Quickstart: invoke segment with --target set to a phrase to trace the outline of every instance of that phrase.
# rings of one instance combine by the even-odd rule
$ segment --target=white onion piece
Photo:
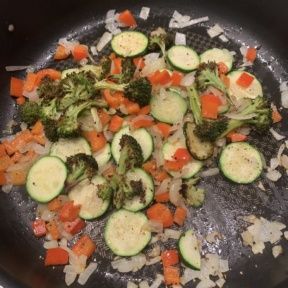
[[[143,282],[142,280],[139,284],[139,288],[150,288],[148,283],[145,279]]]
[[[282,135],[281,135],[272,128],[269,129],[269,130],[273,137],[278,141],[282,140],[286,137]]]
[[[229,42],[229,39],[223,34],[219,36],[219,38],[222,42],[226,43]]]
[[[117,270],[121,273],[127,273],[132,271],[133,269],[133,265],[132,261],[127,260],[127,259],[122,258],[118,260],[116,260],[111,262],[112,268]]]
[[[243,46],[240,47],[240,53],[242,54],[243,58],[246,58],[248,47],[243,45]]]
[[[77,273],[75,272],[67,273],[69,272],[65,273],[65,282],[67,286],[69,286],[73,284],[76,279],[77,275]]]
[[[150,288],[158,288],[164,280],[164,279],[163,275],[159,274],[156,274],[156,278],[151,285]]]
[[[90,50],[93,56],[99,55],[98,54],[96,46],[90,46]]]
[[[146,54],[143,58],[144,58],[145,63],[147,62],[149,62],[147,63],[152,62],[158,59],[160,55],[160,53],[153,52],[153,53]]]
[[[232,113],[227,113],[224,115],[228,118],[238,120],[246,120],[251,119],[256,116],[256,113],[246,114],[248,115],[239,115],[238,113],[234,113],[230,112]]]
[[[19,66],[21,65],[17,66],[12,66],[12,65],[10,66],[5,66],[5,70],[8,72],[18,71],[23,70],[25,70],[30,67],[26,65],[24,66]]]
[[[287,171],[288,169],[288,156],[286,155],[281,155],[280,159],[281,163],[281,166],[285,168]]]
[[[88,280],[89,278],[96,269],[97,267],[97,263],[93,262],[92,261],[82,273],[81,272],[78,279],[78,283],[81,285],[85,285],[85,284]]]
[[[180,28],[180,25],[179,24],[175,19],[171,18],[171,20],[169,22],[169,28]]]
[[[281,92],[281,104],[284,108],[288,108],[288,90],[284,90],[286,91]]]
[[[270,180],[274,182],[277,182],[282,176],[282,175],[279,171],[275,170],[271,170],[266,173],[266,177]]]
[[[209,17],[207,16],[205,16],[203,17],[198,18],[194,19],[190,19],[192,20],[185,22],[187,23],[182,23],[180,24],[180,28],[184,28],[190,26],[204,22],[205,22],[209,21]]]
[[[154,118],[148,115],[139,115],[135,117],[131,120],[131,124],[134,124],[135,122],[143,120],[152,121],[154,120]]]
[[[168,191],[171,180],[170,178],[167,178],[163,180],[160,185],[156,191],[155,195],[156,193],[156,195],[164,193]]]
[[[152,258],[147,261],[146,262],[146,266],[154,265],[155,264],[161,261],[161,256],[157,256],[153,258]]]
[[[163,223],[153,220],[151,220],[147,221],[142,227],[143,232],[144,231],[148,231],[158,233],[162,233],[163,231]]]
[[[280,92],[287,91],[288,91],[288,81],[283,81],[279,86]]]
[[[182,33],[176,32],[175,37],[175,45],[186,45],[186,35]]]
[[[113,133],[111,131],[107,130],[106,130],[103,132],[104,136],[108,142],[112,140],[113,138]]]
[[[165,229],[164,231],[164,235],[168,238],[177,240],[181,237],[181,233],[183,232],[177,230],[171,229]]]
[[[112,34],[108,32],[105,32],[100,39],[96,47],[98,52],[102,51],[105,46],[112,40]]]
[[[215,146],[222,147],[226,145],[226,138],[220,138],[218,139],[217,139],[215,143],[217,145]]]
[[[206,170],[202,172],[201,171],[201,176],[203,177],[207,177],[214,176],[219,174],[219,169],[217,168],[211,168]]]
[[[138,255],[131,257],[130,261],[133,263],[133,270],[131,271],[135,272],[143,268],[143,267],[146,263],[146,256],[143,254],[138,254]]]
[[[184,204],[184,200],[183,196],[179,192],[182,186],[182,179],[180,178],[176,179],[173,179],[171,182],[169,192],[169,199],[172,204],[176,206],[183,206]]]
[[[92,108],[91,109],[91,114],[94,122],[95,128],[97,132],[102,132],[103,130],[102,124],[99,117],[97,109],[94,107]]]
[[[66,52],[70,53],[74,48],[76,44],[77,46],[79,43],[80,42],[73,40],[75,41],[70,41],[65,38],[60,38],[58,42],[59,45],[63,46],[66,50]]]
[[[59,246],[63,248],[66,247],[67,249],[67,244],[68,242],[66,238],[62,238],[59,242]]]
[[[192,85],[195,81],[195,72],[191,72],[187,74],[182,78],[180,85],[181,83],[181,86],[188,87]]]
[[[130,281],[128,281],[127,284],[127,288],[138,288],[138,285]]]
[[[249,127],[241,127],[237,129],[237,132],[241,134],[246,135],[246,136],[250,134],[251,130],[251,128]]]
[[[58,242],[56,240],[52,240],[50,241],[45,241],[43,245],[44,248],[47,249],[57,248],[58,246]]]
[[[277,158],[271,158],[270,161],[270,168],[271,170],[275,170],[279,165],[280,164],[280,160]]]
[[[161,250],[160,246],[159,245],[155,245],[157,246],[153,247],[153,249],[149,252],[147,254],[148,257],[153,258],[159,256],[160,256]]]
[[[47,209],[48,210],[44,210],[41,215],[41,219],[45,221],[49,221],[55,218],[56,217],[56,213],[52,211],[50,211]]]
[[[20,127],[22,131],[26,130],[28,127],[28,126],[25,122],[21,122]]]
[[[5,193],[10,193],[12,191],[13,185],[11,184],[6,184],[1,186],[1,190]]]
[[[215,25],[207,30],[208,35],[212,38],[213,38],[220,35],[220,34],[224,33],[224,31],[220,26],[219,24],[215,24]]]
[[[140,12],[139,17],[143,19],[143,20],[147,20],[149,16],[150,10],[150,8],[148,7],[142,7]]]
[[[145,65],[140,74],[141,74],[142,77],[144,77],[148,76],[152,74],[158,70],[161,70],[166,68],[166,64],[164,58],[162,57],[163,58],[159,58],[150,62],[149,60],[148,62],[146,58],[145,61]]]
[[[26,91],[23,91],[23,96],[27,98],[31,101],[38,101],[39,99],[39,97],[37,93],[37,89],[34,89],[34,90],[30,92]]]

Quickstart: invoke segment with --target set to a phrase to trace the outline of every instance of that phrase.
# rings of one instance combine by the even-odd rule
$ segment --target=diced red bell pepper
[[[74,221],[70,222],[65,222],[64,225],[64,230],[69,233],[73,235],[74,235],[80,232],[86,225],[85,221],[79,218],[76,218]]]
[[[70,202],[66,202],[62,207],[59,212],[59,218],[62,222],[73,221],[78,217],[80,209],[80,205],[74,205],[74,202],[72,201],[68,201]]]
[[[236,83],[240,86],[244,88],[248,88],[252,83],[254,79],[254,77],[245,72],[243,72],[237,80]]]
[[[33,227],[33,232],[36,237],[41,237],[46,235],[47,229],[46,231],[46,226],[45,221],[41,219],[38,219],[34,221],[32,225]]]
[[[188,162],[191,158],[190,154],[186,148],[178,148],[174,154],[173,157],[176,161],[181,160],[187,161]]]
[[[171,266],[175,265],[179,263],[179,258],[178,251],[174,249],[172,250],[167,250],[162,252],[161,255],[162,262],[164,267]]]
[[[72,248],[72,250],[77,256],[84,255],[88,257],[88,258],[93,254],[96,249],[96,245],[88,235],[83,235],[75,244]]]
[[[57,248],[48,249],[46,252],[45,262],[45,266],[62,265],[64,265],[68,263],[69,259],[69,255],[67,251],[59,247]]]

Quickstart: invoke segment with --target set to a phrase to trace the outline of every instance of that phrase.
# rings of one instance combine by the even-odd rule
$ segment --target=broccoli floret
[[[78,135],[79,135],[79,128],[78,117],[81,112],[92,107],[103,107],[103,108],[107,107],[107,103],[104,100],[100,99],[96,99],[98,100],[91,100],[83,102],[77,103],[67,108],[67,109],[60,119],[57,125],[57,132],[60,138],[61,137],[65,138],[74,137]]]
[[[116,84],[108,82],[104,80],[98,82],[93,86],[97,89],[109,89],[119,91],[121,91],[125,93],[125,95],[128,99],[137,103],[142,107],[148,105],[150,102],[151,97],[152,87],[148,79],[146,78],[141,78],[134,80],[129,83],[123,84]]]
[[[97,186],[97,191],[98,197],[99,197],[103,200],[107,200],[111,199],[113,192],[114,190],[112,185],[107,182],[103,183],[105,184],[101,184]]]
[[[101,80],[105,78],[108,78],[106,77],[110,74],[111,66],[111,59],[109,57],[105,56],[103,56],[100,61],[101,70],[102,70],[101,74],[99,79]]]
[[[42,123],[44,127],[45,136],[52,142],[54,142],[58,141],[59,137],[59,136],[57,132],[57,121],[55,120],[49,119],[45,119]]]
[[[252,100],[250,104],[245,108],[239,112],[239,117],[244,116],[252,114],[256,114],[253,118],[242,120],[233,119],[227,120],[229,119],[223,118],[218,120],[204,121],[202,125],[197,126],[196,133],[201,139],[206,140],[214,141],[218,138],[224,137],[231,131],[243,126],[250,125],[254,127],[258,132],[262,133],[266,131],[270,128],[272,121],[272,111],[266,100],[259,96],[256,99]]]
[[[148,48],[149,52],[159,51],[159,47],[161,51],[163,56],[165,56],[166,50],[167,49],[171,46],[173,45],[173,38],[171,34],[170,33],[166,33],[162,28],[159,28],[152,32],[151,33],[149,40],[149,44]]]
[[[41,111],[41,107],[35,102],[27,101],[21,106],[20,111],[20,115],[21,121],[22,121],[28,124],[29,126],[35,124],[36,122],[40,117]]]
[[[133,78],[136,68],[131,58],[124,58],[122,61],[122,70],[121,74],[117,74],[113,75],[110,76],[109,79],[118,81],[116,82],[119,83],[129,83]]]
[[[60,116],[60,113],[58,112],[57,105],[57,99],[55,98],[51,100],[42,100],[41,105],[41,119],[44,121],[48,119],[54,120],[58,120]]]
[[[68,169],[68,176],[66,180],[67,183],[70,187],[70,185],[74,185],[85,179],[91,180],[96,174],[98,170],[98,165],[96,161],[93,156],[82,153],[80,153],[75,155],[68,157],[66,161],[66,165]]]
[[[60,85],[59,86],[59,82],[57,82],[48,77],[45,77],[41,82],[37,90],[37,92],[40,98],[46,100],[50,101],[50,100],[55,98],[62,97],[63,95],[63,91]]]
[[[128,135],[123,135],[120,140],[120,145],[121,149],[120,154],[119,165],[117,170],[120,175],[124,175],[127,171],[134,168],[135,167],[140,167],[143,163],[143,155],[141,147],[139,144],[132,136]]]
[[[181,190],[180,191],[183,196],[185,200],[186,204],[196,208],[200,207],[203,205],[205,197],[205,190],[201,188],[198,188],[194,186],[195,182],[193,179],[192,181],[188,181],[187,183],[182,184]]]
[[[60,110],[64,110],[75,103],[81,100],[87,100],[93,96],[96,91],[94,87],[95,79],[94,75],[91,72],[83,71],[79,73],[72,72],[74,73],[69,74],[63,79],[61,81],[59,85],[62,88],[58,88],[62,91],[63,95],[59,101],[58,105]]]
[[[194,120],[196,125],[198,125],[202,123],[203,121],[201,111],[201,105],[198,93],[195,87],[193,86],[191,86],[187,88],[189,100],[190,108],[193,114]]]
[[[225,93],[227,92],[227,90],[224,84],[219,77],[218,68],[216,63],[214,62],[210,62],[206,63],[201,63],[196,73],[195,77],[198,89],[202,91],[206,90],[209,86],[212,86],[216,88]]]

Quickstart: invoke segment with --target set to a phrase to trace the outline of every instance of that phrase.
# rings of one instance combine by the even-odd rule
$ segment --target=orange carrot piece
[[[241,142],[247,140],[247,135],[245,135],[238,133],[234,132],[230,132],[230,134],[229,132],[227,136],[231,141],[232,142]]]
[[[121,74],[122,72],[122,59],[120,58],[116,58],[112,60],[113,62],[112,68],[111,70],[111,74],[113,75],[117,74]]]
[[[110,131],[115,133],[115,132],[119,131],[124,121],[125,120],[121,117],[117,115],[114,115],[111,119],[109,126],[109,129]]]
[[[43,133],[44,132],[44,128],[42,123],[39,119],[34,125],[31,130],[31,133],[34,135],[39,135]]]
[[[164,280],[166,285],[176,285],[180,284],[180,271],[178,267],[169,266],[167,267],[163,267],[164,276]]]
[[[147,216],[150,220],[154,220],[159,222],[162,223],[164,228],[167,228],[173,225],[173,216],[171,212],[168,207],[163,204],[159,203],[157,203],[148,208],[147,211]]]
[[[183,74],[182,73],[177,71],[173,71],[171,78],[171,85],[174,86],[180,86],[181,82],[183,78]]]
[[[49,202],[47,206],[50,211],[59,211],[63,206],[63,200],[62,202],[61,198],[57,197],[58,198],[55,198],[51,201]]]
[[[254,62],[257,56],[257,50],[255,48],[251,47],[250,46],[247,50],[245,57],[246,57],[247,61],[252,62]]]
[[[105,138],[103,133],[98,133],[94,130],[92,131],[83,131],[83,135],[87,140],[90,144],[91,146],[92,152],[96,152],[102,149],[106,144],[106,138]]]
[[[172,80],[170,73],[166,70],[161,71],[157,70],[155,73],[149,76],[148,75],[148,79],[152,85],[165,85],[171,82],[171,78]]]
[[[24,96],[20,96],[22,97],[19,97],[16,99],[16,103],[21,106],[22,105],[25,103],[26,99]]]
[[[124,11],[120,13],[119,12],[118,20],[123,24],[126,26],[131,27],[135,27],[137,24],[135,19],[133,15],[130,10],[126,10]]]
[[[220,63],[217,63],[218,71],[219,74],[227,74],[229,70],[226,64],[222,62],[218,62]]]
[[[218,109],[221,104],[222,104],[220,99],[218,96],[211,94],[205,94],[200,97],[202,113],[202,115],[204,118],[215,119],[217,119],[218,115]]]
[[[150,119],[140,119],[135,121],[134,122],[133,120],[132,125],[134,129],[142,128],[146,128],[150,127],[154,125],[154,121]]]
[[[151,160],[146,162],[142,165],[142,167],[146,172],[151,174],[155,171],[157,167],[156,165],[156,161],[155,160]]]
[[[6,170],[6,169],[12,165],[13,165],[13,161],[11,159],[8,155],[3,155],[5,156],[1,156],[0,159],[0,171],[2,171],[2,172]]]
[[[170,250],[166,250],[161,253],[161,258],[163,266],[166,267],[175,265],[179,263],[179,258],[178,251],[176,249],[172,249]]]
[[[0,157],[7,155],[6,152],[6,150],[4,144],[0,144]]]
[[[10,95],[16,97],[21,97],[23,94],[24,81],[21,79],[15,77],[11,77],[10,82]]]
[[[223,74],[220,74],[220,78],[224,85],[228,88],[230,87],[230,78]]]
[[[128,103],[126,102],[125,106],[126,106],[128,114],[138,114],[140,110],[140,107],[138,103],[136,103],[129,101]]]
[[[0,186],[7,184],[7,181],[5,173],[2,171],[0,171]]]
[[[15,163],[19,161],[20,161],[21,157],[22,159],[23,154],[22,154],[18,151],[17,151],[11,156],[11,160]]]
[[[158,170],[160,169],[157,170],[153,173],[152,174],[153,177],[156,181],[161,182],[166,179],[170,177],[169,176],[168,173],[164,170]]]
[[[88,257],[88,258],[93,254],[96,249],[96,245],[88,235],[83,235],[75,244],[72,248],[72,250],[77,256],[84,255]]]
[[[49,221],[46,225],[46,228],[48,232],[51,236],[53,240],[57,240],[61,238],[61,236],[60,232],[58,228],[58,226],[55,220],[53,220]]]
[[[182,169],[187,163],[187,161],[183,160],[174,161],[166,160],[165,160],[164,164],[164,168],[169,171],[178,171]]]
[[[150,113],[151,109],[150,105],[149,105],[142,107],[139,112],[138,115],[148,115]]]
[[[63,45],[58,45],[55,52],[54,56],[54,60],[61,60],[65,59],[69,57],[70,53]]]
[[[248,88],[252,83],[254,79],[254,77],[249,75],[248,73],[244,72],[243,72],[237,80],[236,83],[240,86],[244,88]]]
[[[40,135],[33,135],[33,140],[39,144],[41,145],[45,145],[46,141],[46,137],[45,137],[44,133]]]
[[[11,184],[18,186],[20,185],[24,185],[26,183],[26,179],[28,171],[26,170],[12,170],[14,171],[9,171],[7,174],[8,179],[9,177],[9,182],[11,182]]]
[[[9,140],[5,140],[1,143],[3,144],[8,155],[10,155],[14,154],[17,150],[12,143],[13,142],[7,141]]]
[[[28,72],[25,80],[23,90],[29,92],[30,92],[34,90],[37,77],[36,73],[30,72]]]
[[[107,125],[109,122],[111,118],[111,117],[107,112],[102,109],[103,110],[98,110],[98,114],[103,127]]]
[[[173,219],[174,223],[178,224],[179,226],[183,226],[184,223],[187,216],[187,212],[186,209],[185,209],[181,207],[177,207],[175,212],[174,215]]]
[[[62,248],[58,247],[56,248],[54,248],[46,250],[45,262],[45,266],[64,265],[68,263],[69,259],[69,255],[67,251]]]
[[[155,197],[155,201],[159,203],[165,203],[169,201],[169,192],[163,192],[165,193],[157,194]]]
[[[12,140],[11,145],[15,147],[15,150],[19,150],[23,147],[28,143],[32,141],[33,140],[33,136],[31,132],[27,129],[17,134],[15,138]]]
[[[140,69],[143,69],[145,66],[145,62],[143,57],[135,57],[137,58],[133,58],[133,61],[134,65]]]
[[[73,221],[78,217],[80,209],[80,205],[74,205],[74,201],[68,201],[70,202],[66,202],[61,208],[59,212],[59,217],[60,221],[64,222],[69,221]]]
[[[82,61],[80,60],[84,59],[88,57],[88,48],[87,46],[82,44],[77,44],[79,45],[75,45],[73,51],[72,49],[72,54],[75,61]]]
[[[104,88],[103,93],[104,98],[108,104],[111,108],[118,108],[120,104],[119,98],[114,97],[111,93],[109,89],[105,89]]]
[[[282,118],[282,116],[277,109],[278,108],[274,108],[273,110],[272,108],[272,119],[273,123],[276,123],[281,122]]]
[[[37,72],[37,78],[35,82],[35,86],[39,86],[43,78],[47,77],[53,80],[57,80],[61,79],[61,72],[60,72],[56,70],[51,68],[46,68],[48,69],[43,69]]]
[[[171,125],[165,123],[159,122],[161,123],[157,123],[155,126],[160,132],[164,138],[166,138],[170,135]]]

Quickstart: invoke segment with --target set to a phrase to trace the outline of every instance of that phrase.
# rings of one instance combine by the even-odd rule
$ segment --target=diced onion
[[[280,160],[282,168],[283,166],[287,171],[288,169],[288,156],[286,155],[281,155]]]
[[[156,193],[156,195],[161,194],[167,192],[170,184],[171,180],[170,178],[167,178],[163,180],[160,185],[156,191],[155,195]]]
[[[282,176],[282,175],[279,171],[275,170],[271,170],[266,173],[266,177],[270,180],[274,182],[277,182]]]
[[[81,272],[78,279],[78,283],[81,285],[85,285],[85,284],[88,280],[89,278],[96,269],[97,267],[97,263],[93,262],[91,262],[82,273]]]
[[[50,241],[45,241],[43,245],[44,248],[47,249],[57,248],[58,246],[58,242],[56,240],[52,240]]]
[[[161,256],[157,256],[153,258],[152,258],[147,261],[146,262],[146,266],[154,265],[155,264],[161,261]]]
[[[10,193],[12,191],[13,185],[11,184],[6,184],[1,186],[1,190],[5,193]]]
[[[158,70],[161,70],[166,68],[166,64],[164,58],[163,57],[153,60],[147,60],[147,58],[145,58],[145,66],[140,73],[142,77],[144,77],[148,76],[152,74]]]
[[[139,284],[139,288],[150,288],[150,287],[147,281],[145,279],[143,282],[142,280]]]
[[[192,85],[195,81],[195,72],[191,72],[187,74],[182,78],[181,82],[181,86],[183,86],[187,87]]]
[[[158,233],[162,233],[163,231],[163,223],[153,220],[150,220],[148,221],[143,225],[142,230],[144,231],[148,231]]]
[[[164,280],[164,279],[163,275],[159,274],[156,274],[156,278],[151,285],[150,288],[157,288],[161,285]]]
[[[69,286],[74,283],[75,279],[76,281],[77,273],[75,272],[67,273],[69,272],[65,273],[65,282],[67,286]]]
[[[219,38],[221,41],[226,43],[230,41],[229,40],[226,36],[222,34],[222,35],[219,36]]]
[[[45,221],[49,221],[55,218],[56,217],[56,213],[52,211],[50,211],[47,209],[48,210],[44,210],[41,215],[41,219]]]
[[[90,50],[93,56],[94,56],[98,55],[97,48],[94,46],[90,46]]]
[[[5,66],[5,70],[8,72],[18,71],[23,70],[25,70],[30,67],[26,65],[24,66]]]
[[[112,34],[108,32],[105,32],[100,39],[96,47],[99,52],[103,50],[103,49],[112,39]]]
[[[155,245],[157,246],[153,247],[153,249],[149,252],[147,254],[148,257],[153,258],[159,256],[161,252],[161,249],[159,245]]]
[[[220,26],[219,24],[215,24],[215,25],[207,30],[208,35],[212,38],[213,38],[220,35],[220,34],[224,33],[224,31]]]
[[[286,91],[281,92],[281,104],[284,108],[288,108],[288,90],[284,90]]]
[[[228,118],[238,120],[246,120],[251,119],[256,116],[256,113],[246,114],[248,115],[240,115],[237,113],[227,113],[224,115]]]
[[[186,35],[182,33],[176,32],[175,37],[175,45],[186,45]]]
[[[278,141],[282,140],[286,137],[282,135],[281,135],[272,128],[269,129],[269,130],[273,137]]]
[[[138,285],[130,281],[128,281],[127,284],[127,288],[138,288]]]
[[[178,240],[180,237],[182,232],[177,230],[171,229],[165,229],[164,231],[164,235],[168,238]]]
[[[214,176],[219,174],[219,169],[217,168],[211,168],[206,170],[202,172],[201,171],[201,176],[203,177],[207,177]]]
[[[142,7],[140,12],[139,17],[145,20],[147,20],[149,16],[150,10],[150,8],[148,7]]]
[[[169,192],[169,199],[172,204],[176,206],[184,206],[184,200],[183,196],[179,192],[182,186],[182,179],[180,178],[176,179],[173,179],[171,182]]]
[[[281,92],[288,91],[288,81],[283,81],[280,85],[279,87],[280,91]]]

